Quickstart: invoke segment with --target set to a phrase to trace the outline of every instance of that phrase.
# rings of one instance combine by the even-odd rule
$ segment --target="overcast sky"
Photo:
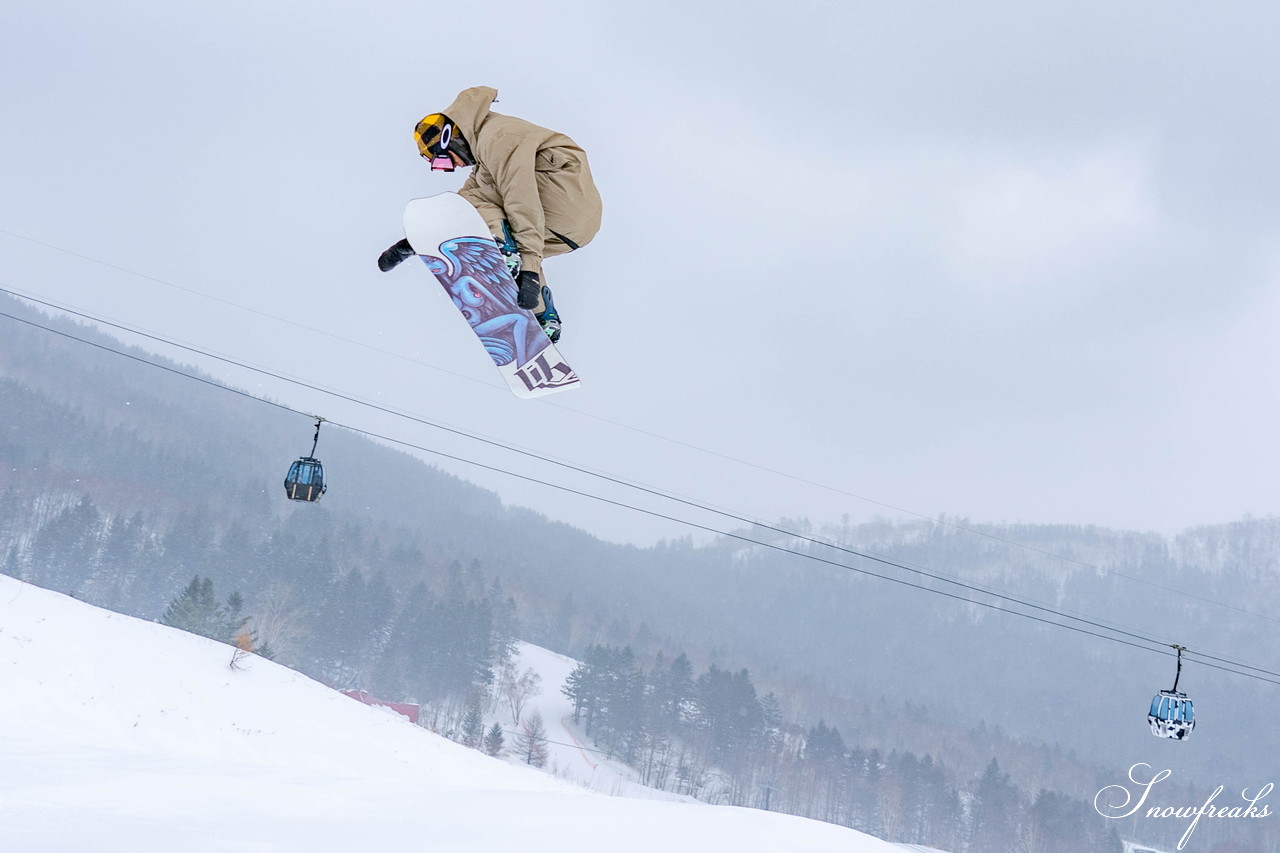
[[[1165,531],[1280,511],[1276,441],[1280,244],[1275,3],[762,3],[755,2],[181,3],[0,2],[0,230],[0,259],[0,284],[391,407],[766,520],[906,517],[886,507],[986,521],[1084,523]],[[437,284],[419,264],[379,274],[375,257],[398,237],[405,201],[460,186],[464,174],[431,175],[413,147],[412,126],[474,84],[498,88],[497,110],[567,133],[587,150],[605,203],[604,229],[590,247],[546,265],[566,327],[561,350],[583,378],[582,390],[540,401],[516,401]],[[227,366],[177,353],[227,381],[338,421],[595,492],[604,488],[539,464]],[[688,531],[450,462],[446,468],[609,538],[643,542]],[[299,453],[307,448],[310,424],[299,418]],[[339,489],[341,459],[324,460]]]

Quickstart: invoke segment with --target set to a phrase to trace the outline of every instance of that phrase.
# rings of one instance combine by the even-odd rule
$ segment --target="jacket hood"
[[[479,86],[466,89],[459,94],[452,104],[441,112],[453,122],[465,141],[473,142],[478,128],[489,115],[490,106],[497,98],[497,90],[490,87]]]

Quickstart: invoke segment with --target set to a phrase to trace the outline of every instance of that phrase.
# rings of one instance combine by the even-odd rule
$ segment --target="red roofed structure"
[[[419,705],[411,703],[389,702],[378,699],[368,692],[361,690],[341,690],[342,694],[368,705],[388,708],[406,717],[416,725],[419,719]]]

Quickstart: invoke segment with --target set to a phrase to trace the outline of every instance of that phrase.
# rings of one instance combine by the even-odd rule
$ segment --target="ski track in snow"
[[[541,711],[552,741],[549,769],[563,778],[454,744],[385,709],[365,706],[294,671],[253,656],[240,670],[230,669],[231,647],[156,624],[115,614],[0,575],[0,853],[312,853],[365,851],[396,844],[434,851],[494,851],[650,853],[655,850],[820,851],[887,853],[901,848],[842,827],[769,812],[706,805],[637,785],[629,769],[594,752],[572,728],[561,684],[576,662],[533,646],[520,647],[520,671],[531,666],[542,675],[541,691],[525,709]],[[512,729],[509,711],[492,717]]]

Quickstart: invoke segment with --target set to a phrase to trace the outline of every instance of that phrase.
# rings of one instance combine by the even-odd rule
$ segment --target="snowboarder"
[[[420,155],[430,162],[432,171],[451,171],[459,167],[475,166],[458,193],[480,212],[506,257],[519,289],[519,306],[532,311],[552,341],[559,340],[561,322],[542,276],[542,260],[575,250],[589,243],[599,229],[603,206],[591,174],[585,151],[568,137],[518,118],[489,111],[498,91],[487,86],[465,89],[445,111],[425,116],[413,131]],[[386,272],[415,253],[405,239],[388,248],[379,258],[379,268]]]

